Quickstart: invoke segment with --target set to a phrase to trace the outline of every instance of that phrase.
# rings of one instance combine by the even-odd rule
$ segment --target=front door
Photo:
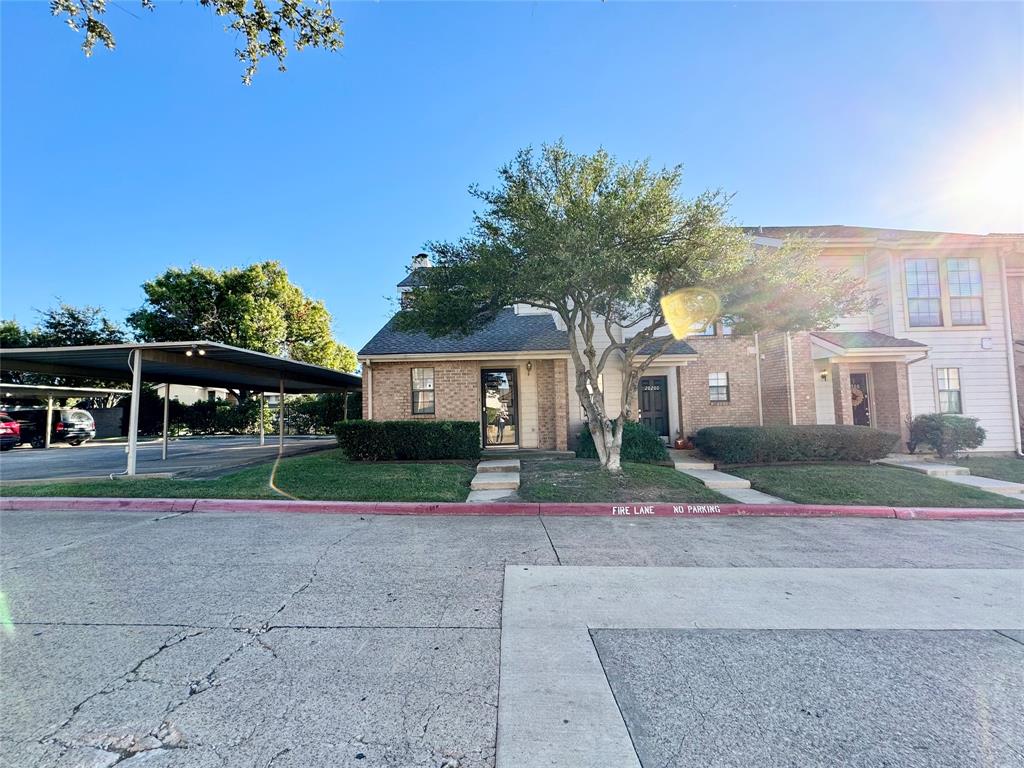
[[[871,425],[868,377],[867,373],[851,373],[850,378],[853,424],[866,427]]]
[[[484,441],[484,446],[518,446],[518,426],[516,374],[515,369],[488,369],[481,371],[481,397],[482,411],[481,416]]]
[[[640,422],[651,429],[657,434],[664,437],[669,437],[668,401],[668,391],[667,376],[652,376],[650,377],[642,377],[639,382],[639,400]]]

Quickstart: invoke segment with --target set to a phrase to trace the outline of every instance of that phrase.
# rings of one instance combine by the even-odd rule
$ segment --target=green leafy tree
[[[276,58],[279,70],[284,71],[290,43],[295,50],[311,47],[334,51],[343,48],[343,32],[341,20],[335,17],[329,0],[196,0],[197,4],[224,18],[226,30],[231,30],[244,43],[235,50],[235,55],[244,66],[243,83],[249,86],[262,59],[269,56]],[[51,0],[50,7],[53,16],[62,17],[71,29],[84,35],[82,49],[86,56],[91,56],[98,42],[111,51],[116,47],[115,37],[104,20],[108,0]],[[156,6],[155,0],[139,0],[143,9],[153,11]]]
[[[275,260],[219,271],[195,265],[186,270],[174,268],[143,284],[146,300],[145,305],[128,316],[127,321],[140,341],[184,341],[207,340],[290,358],[339,370],[354,371],[357,365],[354,351],[334,340],[331,328],[331,316],[321,301],[307,297],[299,287],[290,282],[286,270]],[[249,393],[235,392],[241,400]]]
[[[706,322],[724,315],[743,333],[760,327],[786,329],[818,327],[866,302],[862,285],[847,275],[819,270],[812,255],[790,246],[774,251],[756,248],[728,218],[728,196],[709,191],[687,201],[680,194],[681,168],[653,169],[647,162],[619,163],[603,150],[590,155],[572,153],[560,142],[539,151],[524,150],[499,171],[499,184],[491,191],[472,186],[470,193],[483,204],[470,233],[458,242],[430,243],[437,266],[423,271],[423,285],[410,294],[406,310],[398,314],[398,327],[437,335],[467,333],[491,321],[502,308],[517,303],[549,309],[569,328],[569,350],[575,371],[574,384],[603,468],[619,472],[623,425],[629,421],[639,379],[674,340],[664,332],[668,321],[660,299],[680,296],[693,318]],[[622,376],[619,404],[606,403],[601,376]]]
[[[34,328],[24,328],[14,321],[0,321],[0,347],[41,347],[88,346],[126,343],[128,339],[123,329],[105,315],[102,308],[88,305],[76,306],[61,302],[56,306],[38,312],[39,320]],[[2,371],[3,380],[14,383],[102,387],[123,387],[123,382],[73,377],[57,377],[49,375]],[[102,402],[110,404],[110,398],[97,398]]]

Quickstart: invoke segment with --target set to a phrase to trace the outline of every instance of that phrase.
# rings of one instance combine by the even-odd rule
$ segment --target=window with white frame
[[[936,372],[940,413],[959,414],[963,413],[959,368],[938,368]]]
[[[708,379],[709,383],[709,397],[711,402],[729,402],[729,384],[727,372],[717,372],[715,373],[709,373]]]
[[[981,267],[979,259],[972,257],[942,258],[909,258],[904,261],[904,271],[906,286],[908,322],[910,327],[979,326],[985,324]]]
[[[434,368],[412,368],[411,373],[412,401],[412,413],[416,415],[435,414]]]
[[[905,268],[909,321],[910,327],[929,327],[942,325],[941,298],[941,285],[938,258],[913,258],[905,260]]]
[[[699,336],[715,336],[716,334],[715,322],[710,322],[706,324],[698,322],[692,325],[690,335]]]
[[[947,278],[950,300],[950,317],[952,325],[984,325],[984,313],[983,309],[981,271],[978,258],[951,258],[946,261]]]

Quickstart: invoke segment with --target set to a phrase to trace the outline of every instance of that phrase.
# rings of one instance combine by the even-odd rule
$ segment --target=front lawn
[[[917,507],[1022,507],[1024,503],[1013,499],[899,468],[873,465],[803,465],[732,468],[729,473],[749,479],[754,489],[797,503],[851,505]]]
[[[954,463],[969,468],[972,475],[992,478],[1011,482],[1024,483],[1024,460],[1013,457],[993,457],[979,456],[960,459]]]
[[[474,472],[472,464],[349,462],[340,450],[330,450],[281,460],[274,483],[282,490],[299,499],[361,501],[427,501],[460,502],[465,501]],[[268,486],[273,463],[247,468],[213,480],[166,479],[104,480],[73,482],[47,482],[24,485],[0,486],[0,495],[13,496],[208,498],[231,499],[284,498]]]
[[[704,502],[727,503],[731,500],[705,487],[702,483],[669,467],[648,464],[624,463],[622,475],[617,476],[601,471],[597,460],[576,459],[572,460],[522,460],[519,497],[528,502],[637,502],[698,503]]]

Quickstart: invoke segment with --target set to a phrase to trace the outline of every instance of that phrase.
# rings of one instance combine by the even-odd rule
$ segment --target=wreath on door
[[[865,399],[865,395],[862,389],[858,386],[853,386],[851,393],[852,406],[856,408],[863,404]]]

